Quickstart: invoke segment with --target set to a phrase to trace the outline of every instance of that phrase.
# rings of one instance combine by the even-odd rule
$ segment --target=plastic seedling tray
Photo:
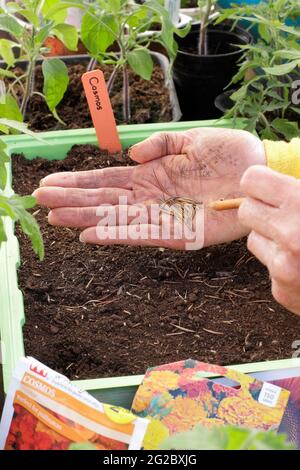
[[[4,390],[7,391],[13,370],[19,358],[25,354],[22,328],[26,320],[24,311],[23,296],[18,287],[17,269],[20,263],[19,247],[18,242],[14,234],[14,226],[10,219],[6,218],[5,224],[8,241],[1,246],[0,253],[0,327]],[[22,153],[29,159],[33,159],[38,156],[51,160],[65,158],[68,151],[74,144],[93,144],[98,145],[94,129],[75,130],[40,133],[40,137],[50,145],[48,145],[26,135],[13,135],[2,138],[7,144],[9,154]],[[128,407],[130,406],[135,392],[143,376],[129,376],[125,377],[103,378],[96,379],[75,381],[81,388],[87,390],[94,396],[103,401]],[[119,126],[118,129],[123,147],[126,148],[146,138],[154,132],[167,130],[176,131],[184,130],[194,127],[234,127],[232,121],[219,120],[217,121],[199,121],[141,125]],[[280,375],[295,376],[300,374],[300,359],[289,359],[285,360],[235,366],[238,370],[248,373],[265,374]],[[7,194],[12,193],[11,180],[11,169],[8,168],[10,182],[5,190]],[[235,122],[235,126],[244,127],[243,121]]]

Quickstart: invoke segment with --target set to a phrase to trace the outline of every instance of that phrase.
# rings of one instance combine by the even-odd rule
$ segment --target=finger
[[[196,250],[203,247],[203,240],[197,240],[196,236],[194,240],[187,240],[183,237],[176,237],[174,234],[173,227],[171,227],[168,236],[166,236],[166,231],[160,226],[152,224],[142,224],[138,225],[105,226],[107,227],[101,226],[90,227],[84,230],[80,236],[80,241],[91,244],[106,245],[123,245],[160,247],[183,250]]]
[[[239,220],[242,225],[270,239],[273,239],[277,241],[281,241],[282,235],[280,230],[281,224],[281,210],[272,206],[270,206],[258,200],[247,197],[240,207],[238,213]]]
[[[48,215],[48,221],[51,225],[68,227],[73,228],[80,228],[97,226],[99,225],[104,226],[133,225],[146,224],[150,222],[159,225],[160,215],[154,218],[157,220],[151,220],[150,208],[146,205],[140,206],[136,205],[128,206],[124,205],[108,206],[102,205],[104,206],[90,207],[64,207],[52,209]]]
[[[132,177],[133,167],[117,167],[113,168],[109,168],[94,170],[74,172],[63,172],[50,174],[40,181],[40,186],[56,186],[74,188],[106,188],[104,187],[131,189],[132,187]]]
[[[277,248],[275,242],[261,235],[254,231],[252,231],[249,236],[247,245],[250,252],[263,264],[268,267],[271,267],[272,261],[276,254]]]
[[[281,207],[286,198],[296,185],[297,184],[297,180],[293,178],[276,172],[266,167],[257,165],[251,167],[244,173],[240,184],[242,192],[251,197],[262,201],[275,207]]]
[[[186,143],[185,134],[181,132],[160,132],[154,134],[147,139],[131,147],[129,151],[130,158],[140,163],[143,163],[159,158],[169,155],[180,154],[185,143]]]
[[[276,279],[272,279],[272,294],[276,301],[287,309],[291,312],[300,315],[300,308],[299,289],[291,288],[287,285],[277,281]]]
[[[109,188],[91,189],[63,188],[59,187],[41,187],[34,192],[33,194],[37,201],[40,205],[52,208],[63,207],[85,207],[98,206],[102,204],[132,204],[133,200],[133,194],[131,191],[124,189]]]

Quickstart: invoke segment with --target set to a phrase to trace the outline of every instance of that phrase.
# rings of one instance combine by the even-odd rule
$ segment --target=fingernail
[[[36,197],[36,194],[37,190],[35,190],[32,194],[33,197]]]
[[[44,178],[40,180],[39,185],[40,187],[44,185],[44,181],[45,179]]]
[[[130,148],[129,146],[128,152],[129,156],[130,156],[134,148],[137,147],[138,144],[136,144],[132,145]]]
[[[79,237],[79,241],[83,243],[85,243],[85,240],[83,234],[81,233]]]

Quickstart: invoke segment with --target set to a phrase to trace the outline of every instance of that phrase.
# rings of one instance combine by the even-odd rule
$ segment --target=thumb
[[[186,144],[185,133],[181,132],[159,132],[154,134],[145,140],[131,147],[129,151],[129,155],[131,159],[139,163],[145,163],[149,161],[157,159],[169,155],[174,155],[181,154],[184,144]]]

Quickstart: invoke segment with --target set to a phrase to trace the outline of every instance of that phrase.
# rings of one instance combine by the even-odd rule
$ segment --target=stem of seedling
[[[91,58],[89,62],[87,67],[87,71],[90,71],[94,69],[97,63],[97,59],[93,58]]]
[[[203,15],[202,16],[200,27],[199,43],[198,47],[198,51],[199,55],[207,55],[208,50],[207,43],[207,28],[210,14],[212,5],[212,0],[208,0],[207,3],[207,7]]]
[[[114,83],[116,76],[117,72],[119,69],[120,68],[119,65],[116,65],[113,70],[108,80],[107,84],[107,88],[109,95],[111,94]]]
[[[31,96],[34,89],[34,78],[35,64],[35,60],[33,57],[29,62],[25,85],[25,89],[20,109],[23,116],[25,118],[26,113],[29,99]]]
[[[35,51],[35,36],[36,32],[33,26],[31,33],[30,44],[31,42],[31,48],[29,51],[29,59],[28,68],[26,72],[25,88],[21,105],[20,110],[24,118],[25,118],[26,113],[29,99],[34,91],[35,69],[36,58]]]
[[[123,118],[126,123],[129,123],[131,119],[130,104],[130,90],[129,85],[128,68],[126,62],[123,66]]]

